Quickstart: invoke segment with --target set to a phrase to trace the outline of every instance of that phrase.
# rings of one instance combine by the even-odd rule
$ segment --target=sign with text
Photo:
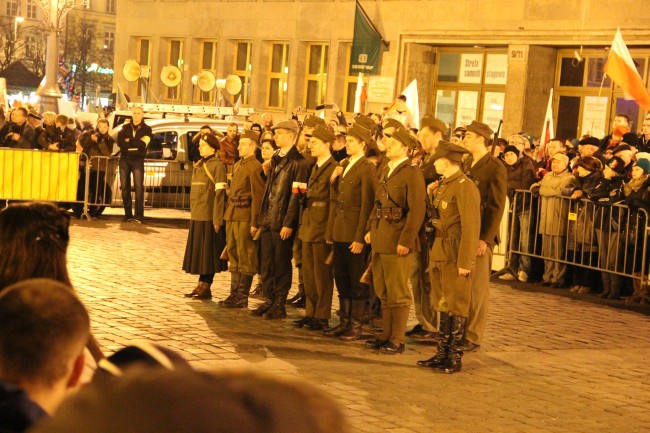
[[[467,125],[476,119],[478,103],[478,92],[474,91],[459,91],[458,96],[456,123],[455,127]]]
[[[490,128],[495,132],[498,128],[499,122],[503,117],[503,113],[505,98],[505,93],[501,92],[485,92],[484,98],[482,122],[490,126]]]
[[[487,54],[485,78],[484,80],[484,84],[490,84],[505,85],[507,80],[507,72],[508,58],[507,54]]]
[[[608,97],[589,96],[585,96],[583,108],[581,134],[588,134],[594,137],[602,138],[606,135],[607,119],[607,113]]]
[[[482,79],[483,61],[483,53],[463,53],[461,56],[459,83],[471,83],[480,84]]]
[[[393,102],[393,98],[395,85],[394,77],[390,76],[370,76],[368,84],[368,103],[389,103]]]

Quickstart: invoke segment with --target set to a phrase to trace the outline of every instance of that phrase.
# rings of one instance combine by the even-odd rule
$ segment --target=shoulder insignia
[[[459,180],[459,183],[463,183],[465,180],[466,179],[462,178]]]

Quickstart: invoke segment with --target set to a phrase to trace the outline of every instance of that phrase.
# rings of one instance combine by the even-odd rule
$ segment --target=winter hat
[[[617,174],[617,175],[622,176],[626,174],[625,163],[620,157],[613,156],[605,165]]]
[[[646,159],[641,159],[637,161],[634,166],[637,166],[643,169],[646,174],[650,174],[650,160]]]
[[[638,138],[635,133],[629,132],[623,135],[621,142],[631,146],[637,147],[638,145]]]
[[[596,171],[600,171],[602,166],[601,162],[598,159],[591,156],[581,157],[577,162],[577,166],[581,167],[587,170],[592,172]]]
[[[520,155],[520,153],[516,146],[510,145],[509,145],[504,148],[503,153],[504,155],[509,152],[513,152],[518,158]]]

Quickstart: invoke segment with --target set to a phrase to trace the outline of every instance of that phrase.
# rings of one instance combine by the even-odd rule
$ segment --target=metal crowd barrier
[[[88,188],[86,172],[88,158],[86,154],[73,152],[57,152],[23,149],[0,148],[0,200],[7,201],[52,201],[72,207],[83,217],[89,218],[86,194]]]
[[[618,204],[607,206],[599,205],[588,200],[565,197],[551,197],[558,215],[545,215],[546,227],[540,227],[543,217],[542,212],[541,197],[536,197],[529,191],[518,191],[509,212],[509,245],[506,257],[507,266],[512,266],[521,256],[534,257],[622,276],[637,280],[642,284],[648,284],[650,280],[648,258],[650,231],[648,213],[644,209],[630,210],[626,205]],[[540,236],[542,231],[557,231],[552,239],[555,248],[550,255]]]

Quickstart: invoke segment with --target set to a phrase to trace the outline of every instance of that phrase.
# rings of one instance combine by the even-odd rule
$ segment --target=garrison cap
[[[395,139],[407,147],[411,150],[417,147],[417,143],[415,139],[411,135],[404,127],[396,128],[391,134],[385,134],[387,137]]]
[[[355,123],[347,130],[346,134],[353,136],[364,142],[367,144],[371,143],[372,138],[369,130]]]
[[[466,131],[474,133],[483,137],[487,140],[490,140],[492,135],[494,132],[488,125],[478,121],[474,120],[466,127]]]
[[[439,143],[433,156],[433,159],[445,158],[453,162],[462,163],[463,155],[469,153],[464,147],[454,144],[450,142],[441,140]]]
[[[325,127],[326,125],[325,121],[319,117],[314,115],[306,115],[303,121],[303,126],[306,127],[316,127],[321,126]]]
[[[396,119],[390,117],[383,120],[383,127],[384,129],[391,128],[403,128],[405,127],[401,122]]]
[[[323,126],[317,126],[311,133],[306,136],[309,137],[313,137],[327,143],[333,143],[336,139],[336,135],[329,129]]]
[[[286,120],[278,123],[273,126],[272,129],[274,131],[277,129],[283,129],[290,130],[294,132],[298,132],[298,128],[296,124],[293,120]]]
[[[259,139],[259,135],[256,131],[250,130],[241,134],[240,139],[249,139],[257,143]]]
[[[378,125],[369,117],[362,114],[355,118],[353,123],[362,127],[370,131],[370,134],[373,135],[375,134],[378,128]]]
[[[447,128],[446,124],[441,120],[429,115],[425,115],[421,120],[420,124],[422,128],[426,127],[430,128],[434,132],[439,131],[444,134],[446,132]]]

